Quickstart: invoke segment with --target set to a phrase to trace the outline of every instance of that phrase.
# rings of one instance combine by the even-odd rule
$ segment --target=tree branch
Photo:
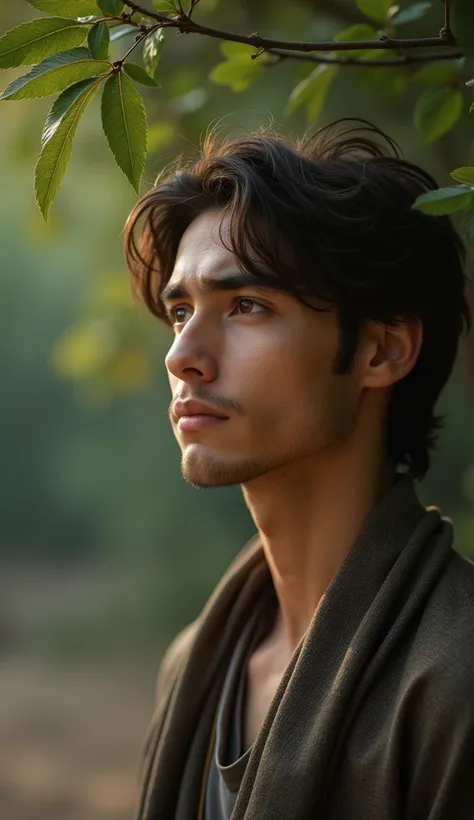
[[[152,12],[145,9],[131,0],[126,0],[126,5],[133,10],[165,26],[176,28],[183,34],[193,33],[217,39],[245,44],[266,51],[277,48],[281,50],[303,52],[307,53],[318,51],[342,51],[380,49],[390,50],[400,48],[408,49],[413,48],[447,47],[458,45],[452,33],[443,28],[438,36],[407,39],[395,39],[383,34],[378,40],[341,42],[328,41],[316,42],[284,41],[270,39],[262,36],[257,32],[247,35],[213,28],[197,23],[186,15],[177,10],[176,14],[171,17],[157,12]]]
[[[293,59],[313,62],[319,64],[333,64],[350,67],[384,67],[401,66],[415,64],[421,64],[445,60],[458,59],[462,56],[461,51],[447,52],[449,53],[441,52],[425,55],[408,55],[390,59],[376,59],[372,60],[368,59],[361,60],[356,58],[332,57],[320,56],[309,54],[293,53],[289,53],[283,50],[273,49],[269,49],[263,53],[274,55],[278,58],[273,62],[263,64],[269,67],[278,64],[286,59]]]

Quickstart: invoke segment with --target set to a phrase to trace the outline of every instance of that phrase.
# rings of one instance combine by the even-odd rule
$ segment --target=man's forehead
[[[209,276],[216,275],[221,271],[227,268],[236,266],[236,258],[232,251],[224,246],[219,235],[219,228],[222,223],[222,216],[213,212],[209,212],[201,215],[194,220],[184,233],[180,242],[171,279],[185,279],[199,277],[204,273]],[[223,223],[223,235],[226,240],[225,226]]]

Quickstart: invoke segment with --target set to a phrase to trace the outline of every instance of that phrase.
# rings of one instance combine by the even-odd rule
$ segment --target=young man
[[[426,216],[411,208],[418,194],[436,185],[425,172],[399,158],[392,143],[374,128],[342,122],[292,144],[276,133],[261,132],[222,143],[207,137],[197,162],[173,169],[136,205],[127,225],[127,254],[135,285],[152,312],[175,332],[166,361],[172,393],[170,420],[181,450],[183,478],[200,488],[240,483],[258,533],[232,564],[196,621],[177,637],[160,666],[156,713],[147,739],[139,820],[472,820],[474,812],[474,569],[452,549],[452,524],[435,508],[422,508],[413,484],[426,473],[439,422],[433,408],[452,370],[460,335],[469,322],[461,243],[447,218]],[[145,226],[138,237],[137,224],[144,216]]]

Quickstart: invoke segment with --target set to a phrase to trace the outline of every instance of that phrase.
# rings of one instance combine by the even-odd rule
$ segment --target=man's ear
[[[375,323],[369,323],[366,329],[370,341],[367,350],[368,354],[365,370],[364,386],[374,388],[389,387],[404,378],[415,366],[423,342],[423,328],[421,320],[409,320],[399,319],[393,324],[388,325]]]

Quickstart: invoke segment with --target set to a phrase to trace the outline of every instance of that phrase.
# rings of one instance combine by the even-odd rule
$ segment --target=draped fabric
[[[308,630],[292,656],[250,754],[231,820],[466,820],[474,818],[474,777],[470,774],[474,752],[474,566],[454,552],[452,526],[436,508],[422,508],[409,477],[401,477],[368,517],[352,548],[320,602]],[[272,596],[273,583],[257,536],[242,550],[223,577],[199,617],[174,640],[162,663],[158,679],[156,709],[145,748],[137,820],[200,820],[216,712],[226,671],[238,637],[262,596]]]

